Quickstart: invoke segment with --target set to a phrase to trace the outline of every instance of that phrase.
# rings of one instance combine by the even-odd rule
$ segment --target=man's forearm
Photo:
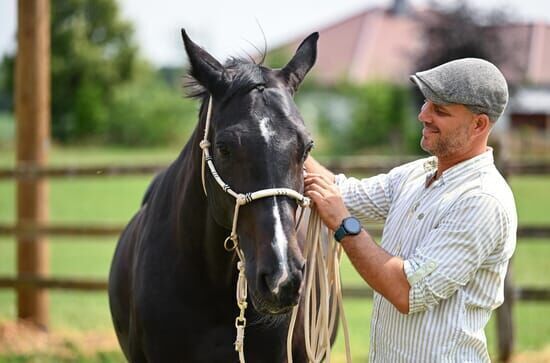
[[[400,257],[393,256],[377,245],[368,233],[363,229],[361,233],[355,236],[345,236],[341,243],[345,251],[355,268],[364,280],[375,290],[382,295],[389,301],[402,313],[406,314],[409,310],[409,291],[410,287],[403,268],[403,261]]]

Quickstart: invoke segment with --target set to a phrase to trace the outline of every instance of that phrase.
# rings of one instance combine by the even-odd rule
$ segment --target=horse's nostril
[[[262,272],[264,273],[260,273],[259,280],[259,288],[261,292],[269,294],[276,294],[277,292],[277,286],[276,280],[275,280],[273,275],[267,272]]]
[[[266,291],[270,291],[272,290],[272,286],[271,286],[269,274],[265,273],[261,275],[261,280]]]
[[[267,293],[276,296],[280,294],[289,287],[286,286],[289,284],[289,279],[276,274],[263,273],[260,277],[261,284],[262,284],[261,288]]]

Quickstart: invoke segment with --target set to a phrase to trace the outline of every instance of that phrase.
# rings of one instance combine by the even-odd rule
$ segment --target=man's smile
[[[432,134],[439,133],[439,131],[438,129],[426,126],[424,126],[422,130],[422,135],[425,136]]]

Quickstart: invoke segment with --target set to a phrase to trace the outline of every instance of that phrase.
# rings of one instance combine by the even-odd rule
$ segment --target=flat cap
[[[445,63],[434,68],[411,75],[410,79],[418,86],[425,98],[437,104],[463,104],[473,112],[487,114],[492,121],[496,121],[502,114],[508,101],[508,89],[506,80],[500,70],[494,65],[486,60],[475,58],[464,58]]]

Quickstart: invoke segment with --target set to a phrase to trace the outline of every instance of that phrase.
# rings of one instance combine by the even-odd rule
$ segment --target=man
[[[489,62],[479,59],[468,58],[450,62],[410,77],[426,98],[417,119],[423,124],[421,147],[434,156],[396,167],[388,173],[361,180],[333,174],[311,158],[306,159],[305,192],[313,201],[323,221],[335,234],[357,271],[375,291],[371,324],[371,341],[369,357],[370,362],[489,362],[484,329],[492,311],[503,302],[503,285],[508,263],[515,248],[517,217],[512,192],[495,167],[491,149],[487,147],[488,136],[494,124],[504,110],[508,99],[507,84],[501,72]],[[379,247],[360,223],[380,221],[385,222],[381,243]]]

